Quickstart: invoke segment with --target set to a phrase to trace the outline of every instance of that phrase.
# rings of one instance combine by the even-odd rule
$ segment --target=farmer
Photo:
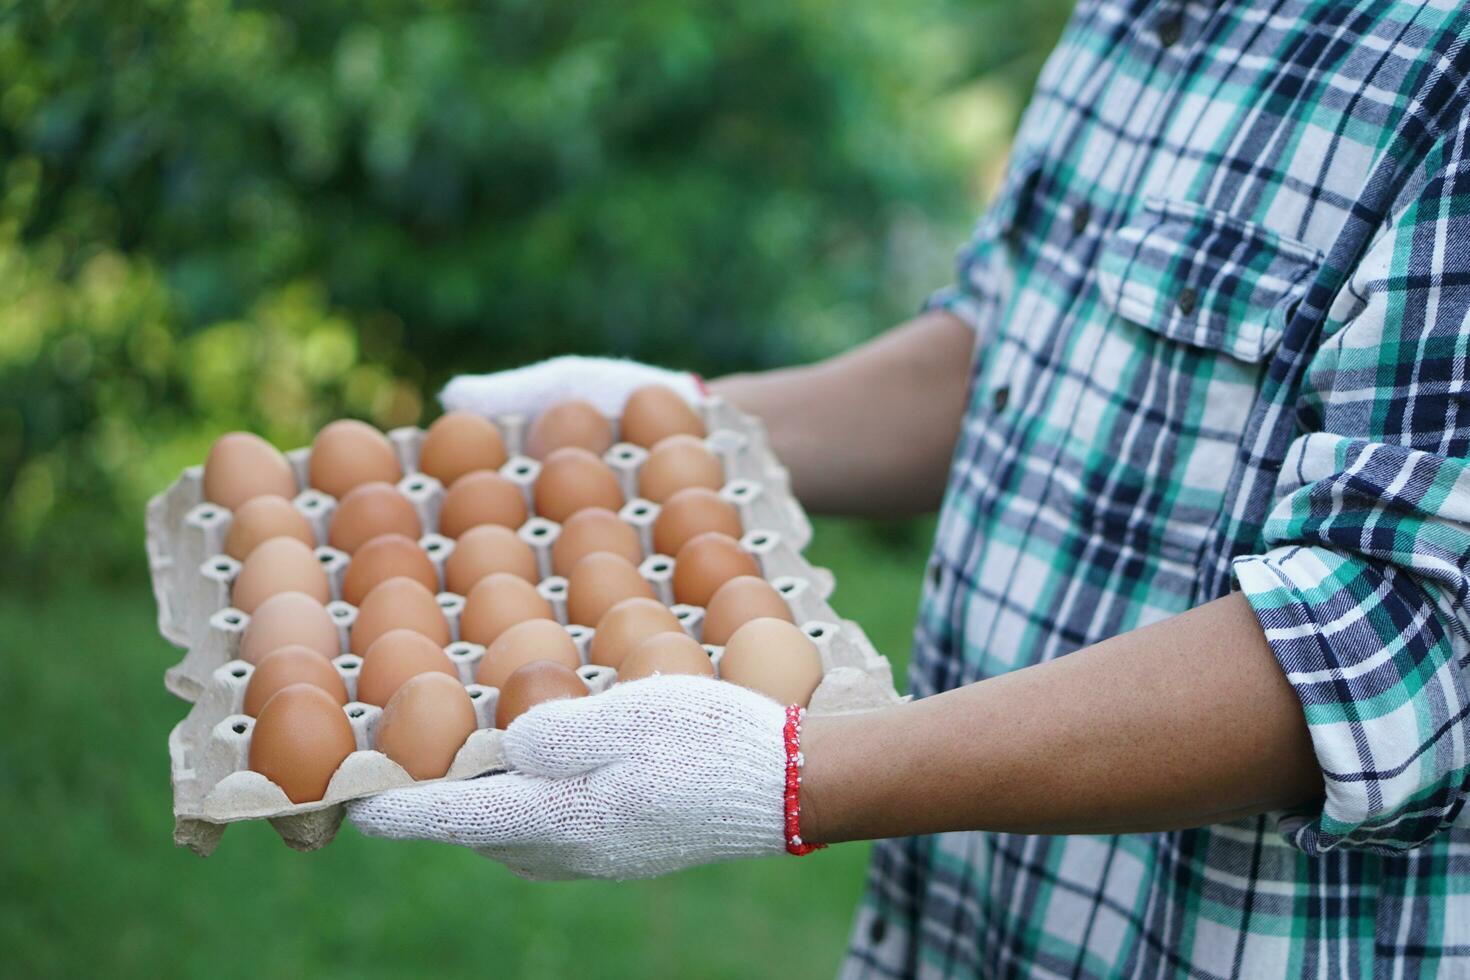
[[[512,774],[393,792],[356,804],[351,817],[366,834],[468,844],[534,878],[639,877],[722,859],[879,838],[845,973],[858,976],[1470,976],[1470,332],[1470,13],[1451,2],[1098,2],[1080,2],[1019,129],[1003,186],[960,259],[958,279],[914,319],[861,348],[814,366],[715,380],[710,390],[763,419],[800,497],[813,511],[894,515],[943,506],[918,623],[909,703],[860,716],[811,717],[799,729],[802,785],[786,806],[788,712],[757,694],[700,678],[657,678],[533,710],[507,733]],[[594,392],[613,409],[636,384],[662,379],[695,394],[691,378],[623,362],[567,360],[451,383],[446,406],[528,413],[569,394]]]

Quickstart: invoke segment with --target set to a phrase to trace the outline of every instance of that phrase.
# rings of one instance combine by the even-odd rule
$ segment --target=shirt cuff
[[[1236,558],[1233,567],[1236,579],[1258,617],[1273,653],[1300,700],[1327,791],[1320,810],[1277,813],[1277,825],[1287,842],[1311,855],[1342,847],[1395,854],[1419,845],[1461,821],[1470,771],[1470,756],[1464,731],[1470,707],[1451,639],[1427,595],[1399,569],[1312,546],[1284,546],[1259,555]]]
[[[973,329],[978,329],[980,313],[978,301],[958,286],[950,285],[937,290],[929,295],[921,307],[920,313],[939,311],[948,312],[964,322]]]

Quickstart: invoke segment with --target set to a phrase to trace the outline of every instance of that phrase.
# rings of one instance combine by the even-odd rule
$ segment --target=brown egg
[[[807,705],[823,676],[820,654],[815,645],[797,626],[780,619],[758,618],[748,622],[737,630],[726,645],[720,663],[720,678],[763,693],[785,705],[796,704]]]
[[[311,525],[303,513],[284,497],[273,495],[265,495],[252,498],[235,509],[224,546],[225,554],[243,561],[255,547],[267,540],[278,537],[294,538],[313,548],[316,542]]]
[[[743,533],[739,513],[734,505],[720,498],[714,491],[704,487],[690,487],[676,492],[665,501],[653,525],[653,546],[657,553],[673,557],[687,541],[700,534],[713,531],[737,538]]]
[[[521,488],[495,471],[484,470],[470,473],[459,478],[448,490],[442,504],[439,519],[439,534],[455,539],[473,527],[485,524],[497,525],[515,529],[525,523],[528,513],[524,495]]]
[[[687,541],[679,550],[675,558],[672,586],[676,602],[706,606],[720,587],[730,580],[740,576],[760,576],[760,568],[753,555],[742,549],[734,538],[717,532],[705,532]]]
[[[257,667],[268,654],[281,647],[296,644],[315,650],[325,659],[335,658],[341,653],[338,629],[331,616],[321,602],[305,593],[288,591],[275,594],[261,603],[250,617],[242,634],[238,657]]]
[[[703,487],[717,491],[724,483],[723,467],[719,459],[705,444],[703,440],[694,436],[681,434],[667,437],[656,445],[639,471],[639,496],[660,504],[680,490],[690,487]]]
[[[553,574],[566,576],[581,558],[596,551],[604,551],[616,554],[635,564],[642,561],[643,555],[637,531],[608,508],[595,507],[579,510],[563,523],[551,551]]]
[[[613,442],[612,428],[607,419],[586,400],[572,399],[552,406],[538,415],[529,428],[525,444],[525,454],[537,459],[544,459],[557,450],[566,447],[579,447],[599,457],[610,448]]]
[[[329,694],[312,684],[300,683],[281,688],[261,709],[253,729],[249,750],[249,768],[263,775],[283,790],[292,803],[307,803],[322,799],[333,775],[341,764],[356,748],[354,733],[345,713]]]
[[[309,462],[309,481],[311,486],[340,499],[357,486],[372,482],[396,483],[403,475],[398,458],[390,442],[381,432],[367,423],[351,419],[344,419],[330,423],[319,432],[313,442]]]
[[[266,655],[259,663],[247,684],[243,709],[246,714],[256,716],[276,692],[292,684],[307,683],[322,689],[340,705],[348,703],[348,692],[341,676],[331,662],[323,657],[319,651],[297,644],[280,647]]]
[[[277,537],[263,542],[249,554],[232,586],[231,605],[247,613],[252,613],[267,599],[279,593],[291,591],[302,592],[323,604],[331,600],[329,579],[313,549],[295,538]]]
[[[707,605],[703,622],[703,642],[723,646],[739,627],[755,618],[776,618],[795,623],[790,608],[780,594],[765,580],[756,576],[742,575],[730,579],[718,588]]]
[[[539,580],[536,556],[530,546],[513,531],[503,526],[486,524],[474,527],[460,536],[445,563],[445,574],[447,591],[466,596],[476,583],[488,575],[499,572],[513,574],[533,584]]]
[[[550,661],[574,670],[582,664],[575,644],[565,627],[551,620],[531,619],[509,627],[489,646],[476,671],[476,683],[492,687],[502,687],[512,673],[526,664],[541,660]]]
[[[271,444],[255,434],[246,432],[230,432],[218,438],[211,447],[205,463],[203,481],[203,499],[234,511],[254,497],[271,495],[292,499],[298,491],[294,474],[285,456]]]
[[[395,577],[408,577],[418,582],[431,592],[436,592],[439,586],[438,575],[428,554],[412,539],[401,534],[389,533],[377,536],[361,546],[348,564],[342,583],[343,600],[356,605],[361,604],[367,594],[380,583]]]
[[[617,602],[598,621],[590,643],[589,660],[594,664],[619,668],[629,652],[647,637],[664,632],[683,632],[682,626],[669,608],[652,598],[634,597]]]
[[[645,447],[654,447],[663,439],[676,434],[686,434],[701,438],[707,434],[705,427],[697,412],[674,390],[663,385],[651,384],[635,390],[626,401],[621,420],[621,436],[623,440]]]
[[[509,676],[502,687],[497,705],[495,724],[498,729],[508,728],[511,723],[531,708],[546,701],[587,696],[589,692],[584,681],[572,670],[561,664],[545,661],[536,661],[522,666]]]
[[[460,622],[460,635],[463,640],[488,647],[509,627],[532,619],[555,620],[551,604],[524,578],[506,573],[493,573],[476,583],[467,596]]]
[[[608,465],[585,449],[566,447],[553,452],[544,460],[542,469],[533,489],[534,504],[537,513],[551,520],[563,522],[582,509],[597,507],[615,511],[623,505],[624,498],[616,476]]]
[[[380,583],[368,594],[358,608],[357,617],[350,631],[349,648],[354,654],[363,655],[378,638],[390,630],[399,628],[410,629],[425,636],[441,648],[450,644],[449,624],[434,595],[421,583],[411,578],[399,577]]]
[[[684,674],[714,677],[715,672],[709,656],[704,647],[683,632],[666,632],[649,636],[636,645],[628,654],[618,672],[618,682],[632,681],[659,674]]]
[[[383,482],[370,482],[355,487],[340,500],[331,518],[328,534],[328,545],[352,555],[368,541],[382,534],[397,534],[416,540],[423,534],[420,520],[412,503],[393,485]]]
[[[457,670],[442,647],[423,635],[411,629],[390,629],[378,637],[367,649],[363,657],[357,684],[357,701],[383,706],[406,681],[420,674],[432,672],[458,678]]]
[[[487,419],[468,411],[451,411],[437,419],[429,428],[421,445],[419,457],[419,470],[439,480],[446,487],[465,474],[479,470],[497,470],[506,463],[508,456],[499,430]]]
[[[656,598],[653,587],[638,571],[637,567],[620,556],[607,552],[596,552],[581,558],[567,578],[567,610],[569,622],[594,627],[612,607],[623,600],[634,597]]]
[[[457,680],[437,674],[420,674],[406,682],[394,695],[384,709],[376,735],[376,748],[402,767],[416,780],[440,778],[447,773],[461,747],[477,726],[473,703],[467,691]]]

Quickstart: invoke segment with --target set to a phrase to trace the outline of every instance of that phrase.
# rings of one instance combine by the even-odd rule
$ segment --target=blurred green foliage
[[[720,864],[649,882],[528,883],[462,847],[367,840],[346,825],[331,846],[310,855],[291,851],[262,820],[232,825],[208,861],[174,845],[164,736],[185,711],[158,680],[177,654],[158,638],[151,605],[139,591],[68,582],[42,596],[22,597],[0,591],[0,639],[13,650],[0,696],[7,737],[0,740],[0,825],[10,836],[0,855],[0,973],[7,978],[195,978],[257,980],[325,978],[674,978],[831,977],[837,969],[862,884],[867,845],[843,844],[800,861],[777,859]],[[881,545],[846,522],[819,521],[810,557],[837,573],[839,607],[858,610],[875,645],[892,653],[900,686],[927,550],[922,538],[903,548]],[[77,662],[107,665],[82,679]]]
[[[0,524],[0,551],[22,557],[0,575],[41,585],[89,571],[108,579],[141,575],[141,505],[228,428],[251,427],[286,447],[303,444],[324,420],[348,413],[388,426],[421,420],[427,394],[454,371],[492,369],[566,351],[613,352],[717,373],[817,356],[852,344],[898,318],[947,275],[950,255],[1005,149],[1005,137],[1066,5],[1052,0],[1017,14],[1009,4],[976,0],[749,0],[695,4],[658,0],[601,5],[552,0],[311,2],[39,0],[0,7]]]

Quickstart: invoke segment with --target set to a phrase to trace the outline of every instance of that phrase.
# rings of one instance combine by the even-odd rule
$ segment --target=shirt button
[[[1091,218],[1091,210],[1088,203],[1082,202],[1073,210],[1071,224],[1073,235],[1080,235],[1086,230]]]
[[[1186,316],[1190,315],[1195,311],[1197,300],[1197,295],[1196,290],[1192,287],[1185,287],[1180,292],[1177,299],[1177,306],[1180,312]]]
[[[886,920],[880,917],[875,916],[871,921],[868,932],[869,939],[872,944],[877,945],[882,943],[886,935]]]
[[[1009,388],[1003,386],[995,390],[992,397],[993,410],[997,413],[1003,412],[1008,405],[1009,395]]]
[[[1173,14],[1160,19],[1156,27],[1158,41],[1161,46],[1166,49],[1171,47],[1179,41],[1182,35],[1183,24],[1181,15]]]
[[[940,585],[942,577],[942,563],[936,558],[930,562],[929,569],[929,578],[931,586],[936,588]]]

